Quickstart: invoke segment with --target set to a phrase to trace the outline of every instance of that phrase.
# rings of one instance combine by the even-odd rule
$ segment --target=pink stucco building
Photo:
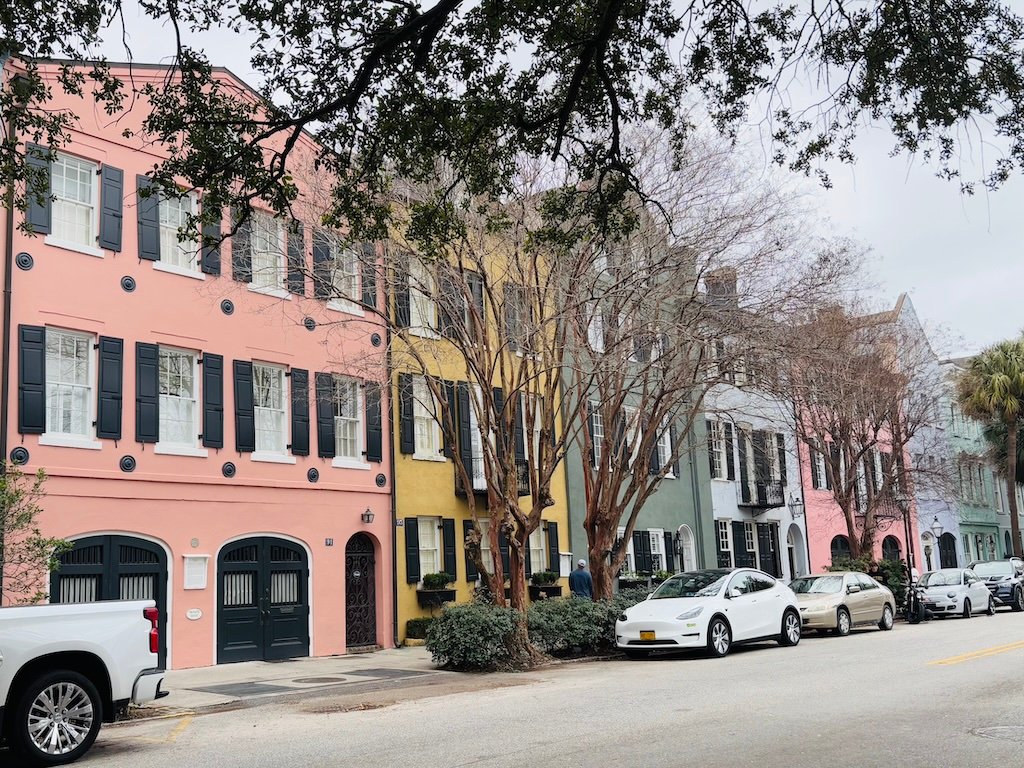
[[[30,471],[47,470],[43,532],[77,542],[51,581],[52,601],[84,601],[125,597],[154,597],[165,615],[166,666],[178,668],[241,660],[342,653],[354,646],[390,646],[393,638],[391,485],[387,387],[383,387],[383,331],[370,311],[384,301],[373,275],[375,248],[345,249],[319,228],[309,204],[296,206],[304,226],[298,231],[267,215],[255,215],[242,234],[216,248],[178,242],[176,228],[202,200],[201,192],[176,200],[142,199],[143,174],[159,160],[159,149],[123,132],[139,126],[144,103],[117,121],[55,87],[52,106],[78,116],[70,144],[32,161],[47,168],[54,200],[26,211],[36,236],[3,223],[9,283],[6,457]],[[352,292],[353,302],[326,304],[321,279]],[[132,66],[134,81],[164,78],[164,68]],[[3,80],[17,74],[17,63],[6,62]],[[316,260],[334,265],[333,271],[313,270]]]

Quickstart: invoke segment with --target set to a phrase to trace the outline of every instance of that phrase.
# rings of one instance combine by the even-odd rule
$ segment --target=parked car
[[[989,590],[996,601],[997,605],[1008,606],[1015,612],[1024,611],[1024,562],[1020,558],[1013,557],[1002,560],[986,561],[974,561],[967,566],[981,579],[985,582]]]
[[[789,588],[766,573],[752,569],[707,569],[676,574],[665,581],[643,602],[626,610],[616,622],[616,645],[630,658],[646,657],[652,650],[676,650],[690,648],[706,648],[710,656],[719,657],[727,655],[734,644],[774,639],[784,646],[797,646],[801,636],[801,626],[796,598]]]
[[[0,608],[0,731],[8,746],[32,765],[62,765],[80,758],[94,743],[102,722],[112,722],[116,714],[131,703],[142,704],[167,694],[160,690],[165,671],[158,668],[159,635],[158,612],[153,601],[105,601],[96,603],[47,605]]]
[[[896,606],[894,596],[890,590],[866,574],[859,572],[831,572],[826,574],[812,575],[795,579],[789,585],[796,595],[800,609],[803,628],[824,631],[831,631],[840,636],[847,636],[853,627],[871,625],[883,630],[892,630]]]
[[[964,568],[946,568],[924,573],[917,584],[923,607],[936,616],[960,615],[964,618],[970,618],[974,613],[985,612],[992,616],[995,611],[995,601],[986,584],[972,570]]]

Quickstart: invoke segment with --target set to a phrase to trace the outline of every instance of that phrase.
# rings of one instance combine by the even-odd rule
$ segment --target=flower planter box
[[[529,585],[528,589],[530,600],[537,600],[547,598],[553,598],[562,596],[563,589],[561,585]]]
[[[618,586],[619,590],[636,589],[646,589],[648,585],[647,579],[619,579],[618,581]]]
[[[420,607],[427,608],[435,608],[440,607],[446,603],[454,602],[456,598],[456,593],[455,589],[427,590],[421,589],[417,591],[417,599]]]

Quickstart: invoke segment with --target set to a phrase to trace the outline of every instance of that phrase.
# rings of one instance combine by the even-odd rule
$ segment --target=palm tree
[[[982,430],[983,437],[988,444],[987,457],[998,468],[998,474],[1001,478],[1006,475],[1006,462],[1008,454],[1007,443],[1008,430],[1004,423],[989,423],[983,425]],[[1024,479],[1024,428],[1018,430],[1017,441],[1017,451],[1016,470],[1018,479]]]
[[[1018,431],[1024,423],[1024,336],[1018,339],[1001,342],[987,349],[972,359],[959,380],[957,387],[959,404],[965,414],[984,422],[1002,425],[1006,431],[1006,467],[1005,472],[1014,554],[1022,557],[1022,549],[1016,495],[1018,440]]]

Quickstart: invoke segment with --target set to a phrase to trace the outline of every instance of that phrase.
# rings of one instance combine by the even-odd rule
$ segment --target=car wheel
[[[93,683],[83,675],[69,670],[58,670],[39,676],[28,684],[15,706],[14,719],[10,733],[12,745],[33,765],[53,766],[70,763],[82,756],[92,745],[98,734],[102,718],[102,709],[99,695]]]
[[[779,644],[783,646],[794,646],[798,644],[801,638],[801,620],[797,613],[790,608],[783,615],[781,632],[779,638]]]
[[[994,616],[996,611],[994,598],[990,594],[988,601],[986,610],[986,614],[990,616]]]
[[[846,636],[851,632],[852,622],[848,609],[844,607],[840,607],[837,611],[837,625],[835,629],[835,634],[839,636]]]
[[[879,629],[886,631],[891,630],[894,624],[894,614],[892,608],[887,603],[883,610],[882,616],[878,625]]]
[[[971,618],[972,614],[971,603],[969,599],[965,597],[962,614],[962,618],[967,619]]]
[[[726,656],[731,648],[731,632],[729,626],[722,618],[716,617],[711,622],[708,629],[708,639],[707,641],[708,651],[711,656],[719,658]]]
[[[638,649],[624,649],[624,652],[627,658],[635,660],[644,659],[648,658],[650,654],[650,650]]]
[[[1019,587],[1015,590],[1011,606],[1011,610],[1014,612],[1019,612],[1024,611],[1024,590]]]

